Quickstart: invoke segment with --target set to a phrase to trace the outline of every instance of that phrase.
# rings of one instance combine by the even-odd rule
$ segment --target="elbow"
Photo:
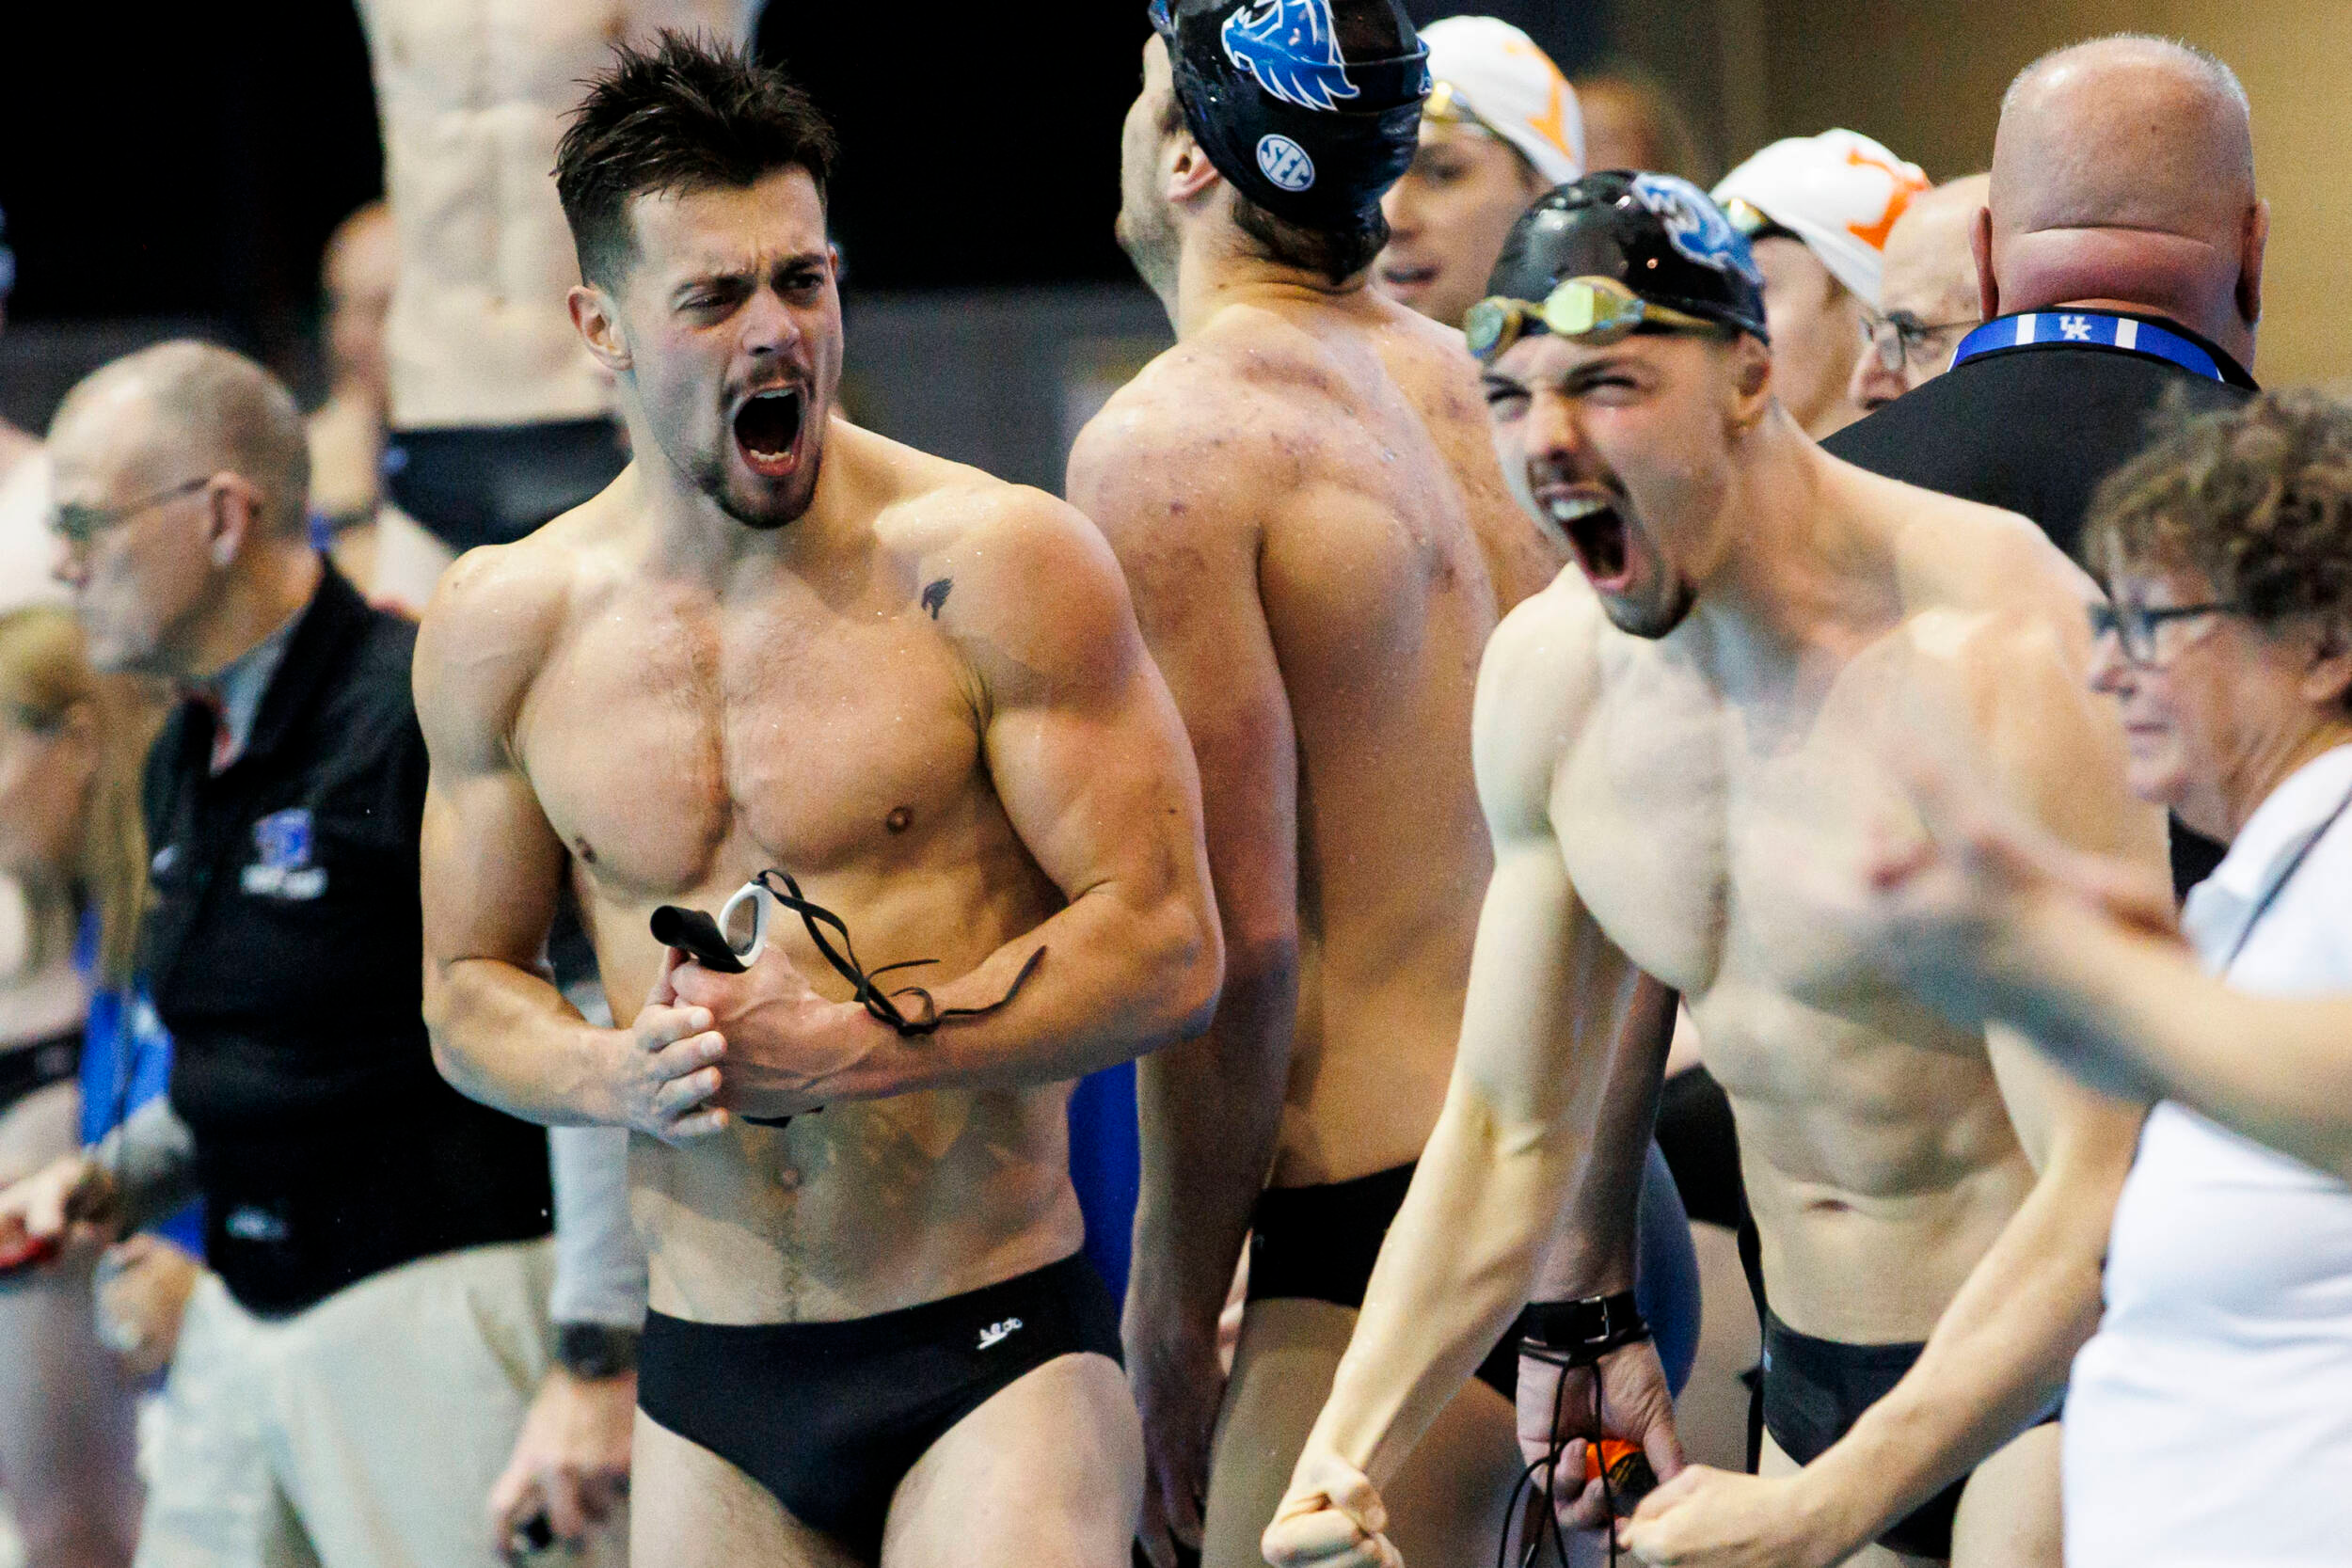
[[[1164,1043],[1194,1038],[1206,1032],[1216,1013],[1227,972],[1225,942],[1213,910],[1187,900],[1171,912],[1160,943],[1154,971],[1165,977],[1161,1006],[1165,1022],[1159,1034]]]

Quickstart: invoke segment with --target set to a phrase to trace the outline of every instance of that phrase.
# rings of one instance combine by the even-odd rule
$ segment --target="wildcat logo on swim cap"
[[[1289,137],[1279,134],[1268,134],[1260,139],[1255,152],[1259,168],[1270,182],[1284,190],[1295,193],[1303,192],[1312,187],[1316,177],[1312,160],[1300,145]]]
[[[1328,0],[1254,0],[1227,18],[1220,34],[1226,55],[1236,69],[1249,72],[1263,90],[1282,101],[1311,111],[1335,112],[1339,102],[1359,97],[1359,89],[1350,81],[1339,52]]]
[[[1762,282],[1746,242],[1709,198],[1685,181],[1668,174],[1640,173],[1631,182],[1631,192],[1645,209],[1659,218],[1676,250],[1692,261],[1721,272],[1737,273],[1761,288]]]

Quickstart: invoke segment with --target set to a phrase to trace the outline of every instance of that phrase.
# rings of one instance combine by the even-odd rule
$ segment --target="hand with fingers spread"
[[[56,1267],[91,1259],[115,1240],[119,1230],[119,1202],[115,1182],[105,1168],[88,1156],[77,1153],[61,1157],[0,1192],[0,1280],[20,1270]]]
[[[714,1103],[739,1114],[767,1119],[803,1114],[845,1095],[835,1076],[864,1060],[891,1032],[856,1003],[832,1003],[819,996],[777,945],[771,943],[745,973],[717,974],[673,949],[666,977],[679,1004],[700,1010],[726,1042],[726,1060]]]
[[[1388,1519],[1385,1505],[1376,1489],[1361,1472],[1333,1452],[1310,1446],[1295,1468],[1289,1490],[1262,1539],[1261,1549],[1271,1568],[1405,1568],[1403,1557],[1385,1534]]]
[[[1653,1342],[1644,1339],[1604,1354],[1595,1366],[1567,1369],[1530,1354],[1520,1357],[1517,1399],[1518,1441],[1523,1460],[1531,1465],[1548,1460],[1555,1442],[1561,1447],[1552,1479],[1554,1506],[1563,1529],[1597,1530],[1610,1524],[1609,1497],[1597,1474],[1589,1481],[1588,1447],[1594,1438],[1612,1438],[1638,1445],[1662,1482],[1685,1469],[1685,1456],[1674,1425],[1673,1395]],[[1597,1431],[1594,1422],[1595,1376],[1598,1376],[1601,1418]]]
[[[727,1040],[714,1027],[710,1010],[680,1001],[673,983],[684,955],[671,949],[644,1006],[628,1032],[614,1082],[608,1086],[617,1104],[604,1118],[677,1146],[720,1132],[728,1124],[729,1113],[715,1102],[723,1085],[720,1063],[727,1056]]]
[[[1693,1465],[1660,1487],[1617,1527],[1619,1546],[1651,1568],[1830,1568],[1859,1548],[1864,1540],[1814,1503],[1814,1490],[1802,1476],[1764,1478]]]
[[[582,1378],[561,1367],[549,1370],[532,1406],[507,1468],[493,1486],[488,1500],[494,1549],[512,1561],[537,1548],[536,1533],[574,1553],[583,1550],[592,1531],[611,1518],[628,1490],[637,1378],[632,1370],[606,1377]]]

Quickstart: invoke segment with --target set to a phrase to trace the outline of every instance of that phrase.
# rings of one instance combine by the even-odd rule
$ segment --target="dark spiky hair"
[[[614,288],[635,254],[628,204],[638,196],[750,186],[775,170],[796,166],[809,173],[822,200],[839,150],[834,130],[808,94],[779,70],[761,66],[747,48],[732,48],[672,30],[663,30],[650,49],[618,45],[612,68],[594,78],[559,145],[554,174],[584,280],[604,288]]]

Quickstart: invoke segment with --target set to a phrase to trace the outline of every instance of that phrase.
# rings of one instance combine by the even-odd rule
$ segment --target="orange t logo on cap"
[[[1929,187],[1924,181],[1915,181],[1895,166],[1850,148],[1847,152],[1848,166],[1874,167],[1887,174],[1894,187],[1881,217],[1870,225],[1848,224],[1849,232],[1875,250],[1883,251],[1887,236],[1914,196]]]

